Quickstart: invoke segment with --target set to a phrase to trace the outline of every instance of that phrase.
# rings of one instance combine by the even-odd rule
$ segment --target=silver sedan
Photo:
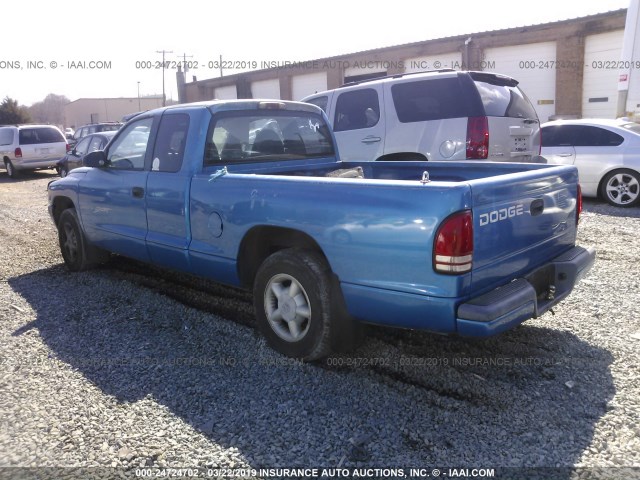
[[[621,207],[631,207],[640,204],[640,124],[622,120],[594,119],[583,119],[579,120],[558,120],[542,124],[542,145],[541,154],[551,164],[573,164],[577,167],[583,195],[589,197],[601,197],[610,204]]]

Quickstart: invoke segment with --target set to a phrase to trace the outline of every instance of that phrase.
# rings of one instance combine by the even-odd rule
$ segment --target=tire
[[[634,206],[640,203],[640,174],[635,171],[627,169],[619,169],[608,173],[603,179],[600,192],[604,200],[612,205],[625,208]]]
[[[58,172],[61,178],[65,178],[68,174],[68,170],[66,166],[60,166]]]
[[[5,166],[7,173],[9,177],[15,179],[19,177],[19,173],[15,168],[13,164],[10,160],[5,160]]]
[[[68,209],[63,211],[58,222],[58,236],[60,249],[65,263],[68,269],[75,272],[84,271],[108,260],[108,253],[90,244],[86,239],[81,229],[75,209]]]
[[[332,304],[332,273],[325,259],[317,252],[294,249],[286,249],[273,254],[264,261],[257,273],[254,284],[254,303],[258,328],[273,349],[287,356],[309,361],[317,360],[330,354],[333,333]]]

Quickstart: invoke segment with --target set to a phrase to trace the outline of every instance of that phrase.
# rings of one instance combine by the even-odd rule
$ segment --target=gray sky
[[[162,55],[155,52],[162,49],[174,51],[165,58],[170,61],[178,61],[178,55],[193,55],[186,60],[198,63],[198,69],[189,72],[188,81],[195,74],[200,79],[219,77],[219,71],[213,63],[222,56],[225,62],[261,66],[262,62],[307,60],[423,40],[534,24],[579,17],[628,7],[629,0],[539,0],[527,3],[492,0],[459,0],[424,2],[397,0],[381,3],[374,2],[325,0],[321,2],[291,1],[238,1],[208,2],[188,0],[177,2],[138,0],[99,2],[84,2],[69,0],[61,2],[23,0],[6,3],[3,9],[2,41],[0,45],[0,99],[9,96],[26,105],[41,100],[49,93],[63,94],[70,98],[136,96],[139,82],[141,95],[157,94],[162,92],[162,71],[155,68]],[[167,70],[167,97],[176,97],[175,70]],[[239,73],[241,69],[229,70],[225,74]]]

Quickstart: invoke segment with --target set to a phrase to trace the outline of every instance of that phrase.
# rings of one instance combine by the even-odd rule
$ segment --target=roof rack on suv
[[[341,85],[338,88],[362,84],[363,83],[386,79],[393,78],[400,78],[406,76],[428,73],[452,72],[456,72],[457,70],[449,68],[443,68],[445,69],[428,70],[412,72],[402,73],[390,75],[379,77],[371,78],[345,83]]]

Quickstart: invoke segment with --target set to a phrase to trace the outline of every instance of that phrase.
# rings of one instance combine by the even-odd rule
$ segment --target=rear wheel
[[[18,171],[15,168],[11,160],[5,160],[5,166],[7,173],[10,178],[17,178],[19,175]]]
[[[306,360],[314,360],[327,356],[331,350],[331,338],[333,334],[331,312],[332,292],[331,271],[325,259],[317,252],[294,249],[288,249],[277,252],[266,259],[259,269],[254,284],[254,303],[258,327],[272,348],[285,355]]]
[[[58,222],[58,232],[59,244],[62,255],[66,265],[72,271],[81,271],[86,270],[100,263],[104,263],[108,258],[108,253],[90,244],[86,239],[81,229],[75,209],[68,209],[63,211]]]
[[[611,172],[604,177],[601,187],[601,196],[611,205],[622,207],[631,207],[637,205],[640,201],[640,173],[627,169],[619,169]]]
[[[65,165],[61,165],[58,172],[61,178],[63,178],[67,176],[68,174],[68,167]]]

